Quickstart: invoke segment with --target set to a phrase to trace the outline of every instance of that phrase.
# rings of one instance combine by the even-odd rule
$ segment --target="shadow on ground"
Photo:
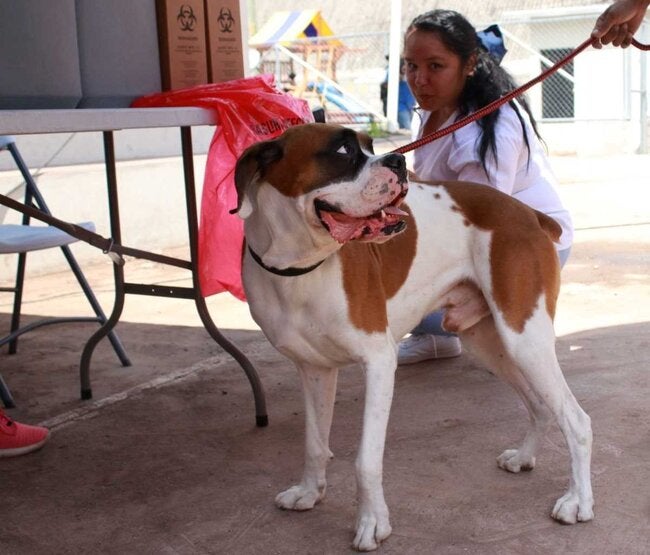
[[[266,389],[270,421],[268,429],[255,428],[252,395],[243,371],[210,340],[203,328],[122,323],[117,326],[135,366],[121,369],[108,345],[100,345],[93,361],[93,385],[97,400],[185,367],[191,370],[176,379],[139,391],[58,425],[49,444],[37,454],[1,461],[4,513],[0,523],[0,544],[4,553],[221,553],[264,554],[347,553],[352,539],[355,514],[354,460],[360,431],[363,390],[362,374],[354,367],[341,373],[330,447],[336,456],[330,464],[328,496],[316,509],[303,513],[282,512],[273,506],[274,495],[300,477],[303,446],[303,409],[298,377],[290,364],[269,346],[260,331],[227,330],[227,334],[254,361]],[[527,422],[526,412],[512,391],[466,357],[399,368],[388,437],[384,481],[394,530],[380,553],[580,553],[645,552],[650,541],[650,504],[646,486],[650,468],[650,423],[647,410],[650,393],[647,362],[650,358],[650,323],[597,328],[558,339],[558,356],[575,395],[592,418],[594,430],[593,472],[596,520],[575,526],[559,526],[549,518],[550,508],[569,482],[568,454],[557,427],[550,432],[534,471],[511,476],[496,467],[495,457],[523,437]],[[77,370],[80,347],[89,333],[88,325],[61,326],[56,336],[45,331],[25,335],[17,356],[0,355],[0,368],[21,406],[13,415],[28,417],[33,422],[79,408]]]

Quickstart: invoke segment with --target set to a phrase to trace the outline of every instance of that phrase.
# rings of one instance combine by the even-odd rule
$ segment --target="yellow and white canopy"
[[[287,11],[275,12],[262,28],[249,39],[249,46],[258,48],[280,43],[285,46],[298,39],[333,36],[333,32],[318,10],[303,10],[299,11]]]

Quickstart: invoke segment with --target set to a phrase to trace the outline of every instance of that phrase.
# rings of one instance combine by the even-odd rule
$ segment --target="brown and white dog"
[[[592,437],[590,419],[577,402],[564,379],[556,357],[553,321],[559,286],[559,265],[553,243],[562,231],[552,219],[491,188],[471,183],[411,184],[406,203],[407,171],[402,154],[373,155],[371,138],[345,128],[327,124],[310,124],[291,128],[278,138],[251,146],[238,161],[235,176],[239,214],[245,221],[246,250],[242,276],[252,315],[272,344],[297,365],[305,392],[306,456],[301,482],[276,496],[276,504],[283,509],[309,510],[325,496],[327,460],[333,456],[328,447],[338,369],[356,362],[365,369],[366,387],[362,437],[357,459],[358,515],[353,546],[362,551],[373,550],[392,533],[382,487],[382,461],[396,367],[397,342],[428,313],[444,306],[446,329],[458,333],[464,345],[520,394],[530,413],[531,426],[519,448],[506,450],[496,459],[500,467],[511,472],[533,469],[539,444],[553,418],[561,426],[571,454],[571,477],[568,490],[555,504],[551,516],[564,524],[593,519],[590,467]]]

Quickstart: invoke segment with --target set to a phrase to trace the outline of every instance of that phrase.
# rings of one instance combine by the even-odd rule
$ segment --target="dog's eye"
[[[338,148],[337,153],[340,154],[351,154],[352,150],[351,146],[347,143],[344,143]]]

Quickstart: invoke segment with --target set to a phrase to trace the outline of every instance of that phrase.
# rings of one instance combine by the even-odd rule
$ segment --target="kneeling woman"
[[[524,98],[504,105],[498,110],[414,151],[413,172],[424,181],[453,180],[476,182],[494,187],[555,219],[563,229],[558,249],[561,264],[566,263],[572,242],[573,230],[570,215],[564,207],[556,190],[556,179],[552,172],[532,115]],[[459,13],[448,10],[434,10],[415,17],[406,31],[404,43],[404,57],[407,82],[418,104],[414,121],[414,137],[418,138],[430,134],[483,107],[516,88],[514,81],[482,44],[473,26]],[[446,333],[441,326],[443,311],[438,311],[426,317],[399,346],[398,364],[408,364],[430,359],[457,356],[461,353],[460,341],[456,336]]]

